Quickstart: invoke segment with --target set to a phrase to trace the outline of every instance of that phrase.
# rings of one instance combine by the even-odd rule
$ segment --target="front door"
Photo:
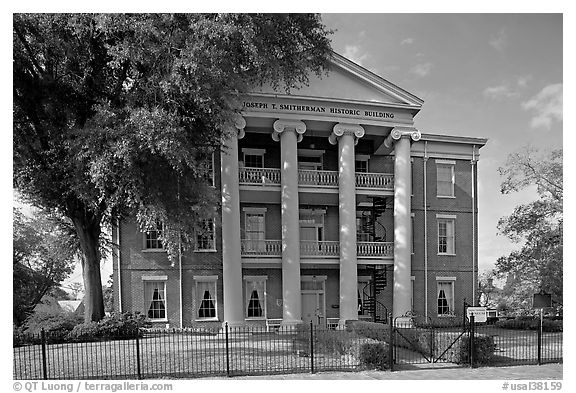
[[[308,324],[312,321],[313,325],[323,325],[325,322],[324,297],[323,291],[302,291],[301,297],[302,301],[302,318],[303,322]]]

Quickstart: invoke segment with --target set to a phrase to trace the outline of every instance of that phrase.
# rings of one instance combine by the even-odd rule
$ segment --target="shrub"
[[[501,320],[496,322],[495,326],[505,329],[526,330],[538,330],[540,326],[540,319],[531,317],[520,317],[513,319]],[[558,320],[544,319],[542,322],[542,328],[544,332],[563,332],[563,324],[562,320]]]
[[[142,314],[138,313],[134,314],[127,312],[122,314],[114,313],[100,320],[102,321],[85,323],[75,326],[73,330],[68,333],[67,338],[72,341],[92,341],[106,339],[134,338],[139,332],[139,328],[146,327],[150,325]]]
[[[373,339],[379,341],[389,343],[390,339],[390,329],[389,325],[379,323],[364,321],[354,320],[347,320],[346,323],[346,330],[354,333],[360,336]]]
[[[487,335],[479,334],[474,336],[474,365],[488,365],[492,364],[494,354],[495,346],[493,338]],[[459,345],[459,352],[456,359],[453,360],[457,363],[470,363],[469,354],[469,349],[470,341],[467,336]]]
[[[380,370],[384,370],[389,367],[388,350],[387,345],[380,342],[365,342],[360,345],[359,350],[359,357],[360,364],[367,368],[375,368]]]

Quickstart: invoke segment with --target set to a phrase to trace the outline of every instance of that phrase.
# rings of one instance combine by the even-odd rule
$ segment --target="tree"
[[[18,210],[14,208],[13,233],[13,321],[18,326],[22,324],[46,294],[56,289],[59,283],[67,277],[73,270],[74,258],[78,250],[78,245],[75,237],[66,223],[53,216],[38,213],[36,217],[31,219],[26,217]]]
[[[551,293],[555,302],[562,304],[563,292],[562,284],[563,270],[563,188],[562,149],[553,150],[543,157],[536,149],[527,147],[521,152],[510,155],[505,167],[498,169],[504,178],[501,189],[504,194],[515,192],[530,186],[535,186],[539,199],[530,203],[517,206],[511,215],[500,219],[498,225],[499,231],[513,241],[522,245],[520,249],[498,259],[495,268],[498,274],[507,277],[507,286],[503,289],[511,299],[516,307],[530,307],[532,294],[542,290]]]
[[[58,212],[73,221],[80,245],[85,293],[86,321],[102,319],[104,313],[100,269],[102,228],[118,217],[135,216],[142,230],[154,228],[159,222],[163,223],[162,239],[171,259],[194,242],[196,232],[202,230],[202,220],[215,215],[218,198],[206,180],[206,158],[219,150],[228,125],[239,111],[242,96],[254,86],[267,84],[289,90],[307,83],[310,72],[321,76],[326,69],[331,54],[327,31],[316,14],[132,14],[15,14],[13,18],[14,186],[34,205]]]

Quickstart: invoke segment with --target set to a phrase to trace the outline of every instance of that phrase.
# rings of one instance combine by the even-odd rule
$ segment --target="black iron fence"
[[[226,327],[214,331],[196,328],[165,330],[142,329],[115,334],[100,338],[79,334],[74,337],[55,332],[32,335],[19,335],[14,337],[14,352],[13,375],[15,379],[136,379],[166,377],[231,376],[238,375],[326,371],[331,370],[355,370],[361,367],[360,354],[362,344],[370,340],[363,338],[352,332],[343,330],[330,330],[310,325],[268,331],[265,327]]]
[[[563,362],[563,345],[562,320],[542,323],[537,319],[515,320],[501,321],[494,324],[476,323],[456,317],[443,321],[419,321],[414,318],[402,320],[396,320],[391,328],[392,345],[391,350],[392,367],[405,365],[447,363],[466,366],[501,366]]]
[[[255,326],[225,327],[215,330],[195,328],[165,330],[143,329],[109,332],[103,337],[75,329],[74,334],[56,331],[37,334],[20,334],[14,336],[13,360],[13,379],[136,379],[170,377],[232,376],[241,375],[329,371],[352,371],[364,369],[398,369],[403,365],[449,363],[462,366],[493,366],[563,362],[563,340],[561,323],[545,328],[532,324],[471,324],[461,320],[450,326],[442,326],[410,320],[404,323],[389,318],[393,325],[359,322],[348,325],[346,330],[332,330],[311,325],[273,330]]]

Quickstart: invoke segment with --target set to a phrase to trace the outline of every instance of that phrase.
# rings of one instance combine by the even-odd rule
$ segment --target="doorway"
[[[301,283],[302,321],[308,324],[312,321],[312,324],[317,326],[319,325],[324,326],[326,323],[325,300],[325,276],[303,276]]]

